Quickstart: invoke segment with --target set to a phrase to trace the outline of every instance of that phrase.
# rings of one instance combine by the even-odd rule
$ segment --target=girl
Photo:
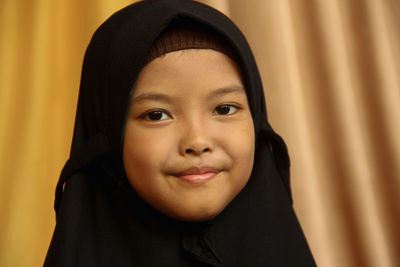
[[[315,266],[313,259],[292,208],[289,181],[289,160],[284,142],[272,129],[267,120],[262,85],[254,59],[245,38],[229,19],[214,9],[196,2],[177,0],[150,0],[131,5],[114,14],[95,33],[85,55],[71,155],[62,172],[56,191],[55,209],[57,213],[57,224],[44,266]]]

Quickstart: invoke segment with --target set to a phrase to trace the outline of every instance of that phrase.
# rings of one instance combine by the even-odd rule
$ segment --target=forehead
[[[235,62],[230,58],[224,54],[210,49],[191,49],[187,50],[182,50],[168,53],[151,61],[140,73],[133,93],[133,101],[139,96],[151,92],[168,94],[186,97],[211,93],[216,90],[227,93],[240,93],[245,94],[244,87],[239,69]]]

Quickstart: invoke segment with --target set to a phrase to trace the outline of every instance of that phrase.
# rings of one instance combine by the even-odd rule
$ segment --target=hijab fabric
[[[242,266],[316,266],[292,207],[289,179],[289,158],[285,144],[268,123],[261,79],[249,45],[240,31],[226,16],[207,6],[194,1],[180,0],[146,0],[129,6],[117,12],[101,25],[93,36],[85,55],[73,139],[70,156],[62,171],[56,190],[55,206],[57,223],[44,266]],[[122,152],[124,127],[131,92],[153,43],[169,24],[191,20],[214,30],[232,46],[236,54],[236,63],[240,66],[255,127],[256,143],[254,166],[249,182],[233,201],[215,218],[202,222],[181,222],[170,218],[153,209],[138,196],[128,182],[122,163]]]

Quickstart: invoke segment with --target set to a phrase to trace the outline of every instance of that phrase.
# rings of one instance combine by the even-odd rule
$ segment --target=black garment
[[[316,266],[292,208],[289,181],[289,160],[284,142],[268,124],[261,80],[252,54],[244,37],[229,19],[214,9],[193,1],[181,0],[149,0],[129,6],[114,14],[96,31],[85,54],[71,155],[62,172],[56,191],[55,209],[57,213],[57,223],[44,266],[242,266]],[[134,191],[127,180],[122,164],[121,155],[124,126],[130,93],[152,43],[157,37],[172,21],[181,22],[190,19],[215,30],[232,45],[237,55],[237,62],[241,68],[255,127],[256,139],[256,148],[253,172],[246,186],[221,214],[208,221],[196,223],[179,222],[158,212],[144,202]]]

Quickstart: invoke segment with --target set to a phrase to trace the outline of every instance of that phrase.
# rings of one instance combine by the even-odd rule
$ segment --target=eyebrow
[[[220,97],[229,94],[242,94],[246,95],[246,93],[245,89],[241,86],[237,85],[231,85],[233,86],[228,86],[220,88],[212,92],[207,98],[211,100],[212,99],[216,97]]]
[[[169,103],[173,102],[171,97],[168,95],[160,93],[155,93],[149,92],[151,93],[144,93],[137,96],[133,98],[131,102],[132,104],[135,103],[141,102],[147,100],[151,100],[163,102]]]
[[[148,92],[150,93],[144,93],[137,96],[132,99],[131,104],[140,102],[148,100],[158,101],[168,103],[172,103],[174,98],[166,94],[160,93]],[[241,94],[242,93],[246,95],[245,90],[242,86],[236,85],[232,85],[234,86],[228,86],[217,89],[207,96],[207,99],[211,100],[211,99],[225,95],[230,94],[237,94],[237,93]]]

